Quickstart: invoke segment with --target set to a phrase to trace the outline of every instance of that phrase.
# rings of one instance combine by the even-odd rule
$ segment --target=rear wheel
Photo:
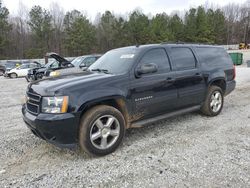
[[[83,150],[89,154],[94,155],[101,156],[106,155],[115,151],[122,141],[125,131],[125,121],[120,111],[110,106],[103,105],[99,105],[94,107],[85,113],[81,120],[80,124],[79,141],[80,146]]]
[[[17,78],[19,76],[15,73],[11,73],[10,76],[10,78]]]
[[[224,101],[223,93],[221,88],[217,86],[211,86],[208,91],[208,93],[205,101],[201,109],[202,113],[208,116],[214,116],[218,115],[221,111],[223,107]]]

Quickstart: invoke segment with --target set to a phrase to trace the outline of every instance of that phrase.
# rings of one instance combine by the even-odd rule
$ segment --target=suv
[[[35,135],[51,143],[61,146],[71,146],[79,143],[80,147],[89,154],[101,156],[113,152],[122,141],[126,129],[143,125],[164,119],[172,116],[199,110],[207,116],[216,116],[221,112],[225,96],[234,90],[236,84],[235,80],[235,69],[231,58],[223,48],[209,45],[167,44],[151,44],[153,45],[134,46],[116,49],[108,52],[91,65],[87,71],[81,73],[42,80],[29,85],[27,91],[27,101],[22,108],[23,119]]]

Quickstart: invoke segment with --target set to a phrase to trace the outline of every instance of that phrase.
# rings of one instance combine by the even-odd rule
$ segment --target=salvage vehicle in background
[[[39,69],[31,69],[28,74],[26,78],[28,82],[38,80],[46,77],[63,75],[73,73],[81,72],[95,62],[102,55],[97,54],[95,55],[91,55],[81,56],[76,58],[72,61],[71,62],[62,57],[55,53],[50,53],[49,52],[48,57],[54,58],[55,60],[45,65]]]
[[[24,61],[15,61],[9,60],[11,61],[8,61],[3,64],[2,65],[2,70],[4,71],[3,75],[5,76],[9,74],[8,73],[10,70],[15,68],[18,67],[23,64],[29,63],[31,62],[26,60]]]
[[[48,75],[50,76],[57,76],[69,74],[81,72],[84,70],[85,70],[90,66],[98,59],[102,56],[99,54],[94,54],[92,55],[87,55],[78,57],[74,59],[71,63],[73,66],[74,67],[69,67],[66,69],[61,69],[53,71]]]
[[[36,62],[31,62],[33,63],[25,63],[17,67],[10,70],[5,73],[5,77],[15,78],[20,77],[26,77],[28,73],[29,70],[33,68],[37,68],[41,67],[41,64]]]
[[[45,55],[49,58],[53,58],[54,60],[46,64],[39,68],[36,68],[30,69],[27,75],[26,79],[29,83],[29,81],[33,81],[41,79],[45,76],[49,76],[50,74],[50,72],[57,70],[72,67],[74,66],[70,63],[70,61],[53,52],[50,53],[48,53]]]
[[[5,63],[0,63],[0,76],[3,76],[5,72],[6,68],[5,67]]]
[[[224,48],[210,45],[170,44],[158,44],[126,47],[109,51],[90,66],[88,70],[81,73],[49,78],[29,84],[26,96],[26,102],[22,107],[23,120],[35,135],[47,141],[56,145],[69,147],[78,143],[83,150],[92,155],[106,155],[116,150],[122,141],[126,129],[141,126],[168,118],[172,116],[199,110],[207,116],[217,116],[223,108],[224,98],[235,89],[235,69],[232,60]]]

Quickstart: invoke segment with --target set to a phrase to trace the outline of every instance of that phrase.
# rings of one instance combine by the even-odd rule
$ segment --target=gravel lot
[[[196,113],[192,113],[176,117],[138,129],[128,130],[123,143],[115,153],[101,158],[90,158],[78,149],[74,151],[66,149],[60,149],[41,140],[33,135],[22,121],[20,104],[25,92],[27,84],[25,79],[10,79],[0,78],[0,92],[1,96],[0,111],[0,187],[250,187],[250,68],[237,68],[237,89],[225,99],[224,109],[220,115],[211,119]]]

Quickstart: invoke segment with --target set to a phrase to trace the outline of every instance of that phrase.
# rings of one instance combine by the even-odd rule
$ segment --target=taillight
[[[236,66],[234,64],[233,76],[233,80],[235,80],[236,76]]]

